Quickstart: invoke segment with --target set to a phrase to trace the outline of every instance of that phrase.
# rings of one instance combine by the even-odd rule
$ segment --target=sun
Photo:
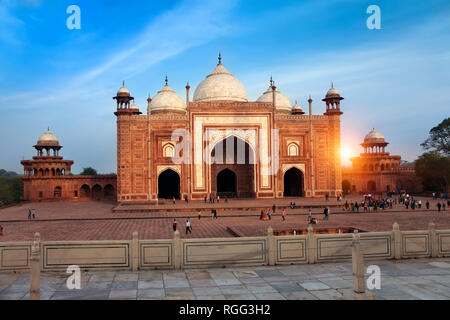
[[[350,159],[352,155],[352,153],[350,149],[346,147],[341,147],[341,160],[343,163],[347,163],[350,162]]]

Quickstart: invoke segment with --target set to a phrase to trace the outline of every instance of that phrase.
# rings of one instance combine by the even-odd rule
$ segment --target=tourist
[[[214,209],[213,216],[214,220],[215,219],[219,218],[217,216],[217,211],[218,210]]]
[[[426,205],[426,209],[429,210],[430,208],[430,203],[427,199]]]
[[[188,203],[188,198],[189,197],[185,196],[185,203]]]
[[[176,204],[175,197],[173,197],[173,204]]]
[[[326,201],[329,201],[329,194],[326,194],[325,197]]]
[[[198,220],[202,219],[201,218],[201,211],[199,210],[197,214],[198,214]]]
[[[220,200],[220,196],[218,194],[217,198],[217,202],[218,204]]]
[[[441,210],[441,204],[439,201],[437,204],[438,210],[439,213]]]
[[[349,204],[347,200],[346,201],[344,206],[346,211],[350,210],[349,209]],[[353,204],[352,202],[352,206],[353,208]]]
[[[31,214],[32,216],[31,210],[32,209],[28,209],[28,220],[31,220]]]
[[[274,203],[272,207],[272,212],[275,214],[276,209],[276,205]]]
[[[260,220],[263,220],[264,212],[264,210],[261,210],[260,213]]]
[[[173,231],[175,232],[177,228],[177,222],[175,218],[173,220]]]
[[[422,202],[420,199],[418,202],[418,208],[421,209]]]
[[[297,208],[296,207],[296,205],[294,201],[293,203],[293,209]]]
[[[308,218],[311,218],[312,215],[311,206],[308,210]]]
[[[207,196],[205,195],[204,199],[204,203],[207,203]]]
[[[286,211],[284,208],[282,212],[282,218],[284,222],[285,220],[286,215]]]
[[[356,210],[359,214],[359,205],[357,201],[356,200],[355,205]]]
[[[32,218],[35,219],[36,214],[36,210],[34,209],[32,209]]]
[[[193,233],[192,232],[191,222],[189,218],[188,218],[186,222],[186,235],[189,231],[189,233]]]
[[[268,215],[268,219],[271,220],[271,211],[269,208],[267,215]]]

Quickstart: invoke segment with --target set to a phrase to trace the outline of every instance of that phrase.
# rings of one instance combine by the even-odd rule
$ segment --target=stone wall
[[[307,235],[281,236],[274,236],[273,231],[269,228],[267,236],[261,237],[180,239],[178,232],[174,233],[174,238],[167,240],[138,240],[138,234],[134,232],[131,240],[99,241],[40,241],[38,234],[35,239],[40,243],[41,271],[61,271],[74,264],[83,269],[127,270],[156,269],[223,267],[236,265],[245,266],[321,263],[352,260],[352,234],[314,234],[311,229]],[[392,231],[360,233],[361,247],[365,259],[394,259],[450,257],[450,230],[437,230],[431,222],[428,230],[414,231],[401,231],[395,222]],[[0,243],[0,271],[26,270],[30,269],[31,242],[18,242],[14,243]]]

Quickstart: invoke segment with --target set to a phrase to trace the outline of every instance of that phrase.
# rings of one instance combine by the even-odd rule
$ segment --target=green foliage
[[[435,151],[445,156],[450,156],[450,117],[442,121],[439,125],[431,129],[429,133],[429,137],[420,145],[425,149]]]
[[[15,172],[11,171],[7,171],[3,169],[0,169],[0,177],[14,177],[19,175]]]
[[[82,175],[97,175],[97,171],[91,167],[86,167],[88,168],[83,168],[83,171],[79,174]]]
[[[441,192],[446,192],[450,186],[450,157],[441,155],[438,151],[433,151],[422,154],[415,162],[415,170],[417,175],[422,178],[425,190]]]
[[[19,202],[21,197],[23,193],[23,182],[20,176],[12,177],[6,177],[2,176],[0,179],[0,206],[9,204]]]

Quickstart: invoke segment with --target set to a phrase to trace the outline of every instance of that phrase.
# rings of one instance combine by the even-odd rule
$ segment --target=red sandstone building
[[[351,158],[352,164],[351,168],[344,167],[342,172],[343,188],[344,192],[361,193],[379,193],[388,191],[392,191],[396,192],[402,190],[413,193],[417,193],[422,191],[422,184],[420,179],[415,174],[414,168],[401,166],[401,156],[396,155],[394,156],[384,150],[388,144],[382,134],[381,134],[374,129],[366,135],[362,144],[364,151],[360,156]]]
[[[93,176],[71,175],[71,166],[75,163],[71,160],[65,160],[59,154],[60,149],[62,148],[56,136],[49,130],[40,136],[37,143],[34,147],[37,151],[37,155],[31,160],[22,160],[21,163],[24,167],[24,175],[22,179],[24,183],[23,199],[35,201],[46,200],[60,200],[107,199],[116,200],[116,175],[97,175]]]
[[[281,198],[291,196],[336,196],[342,193],[340,146],[340,102],[343,98],[335,88],[330,89],[323,100],[325,112],[321,115],[311,115],[312,102],[309,98],[309,115],[305,115],[298,103],[294,105],[276,88],[272,79],[268,89],[255,101],[248,101],[246,90],[240,81],[225,69],[219,55],[219,62],[215,68],[196,88],[191,102],[189,83],[186,87],[186,97],[185,101],[169,87],[167,79],[162,89],[152,98],[148,97],[147,114],[141,113],[128,89],[124,85],[114,98],[117,103],[117,196],[118,202],[153,201],[159,198],[171,198],[199,200],[212,196],[268,198]]]

